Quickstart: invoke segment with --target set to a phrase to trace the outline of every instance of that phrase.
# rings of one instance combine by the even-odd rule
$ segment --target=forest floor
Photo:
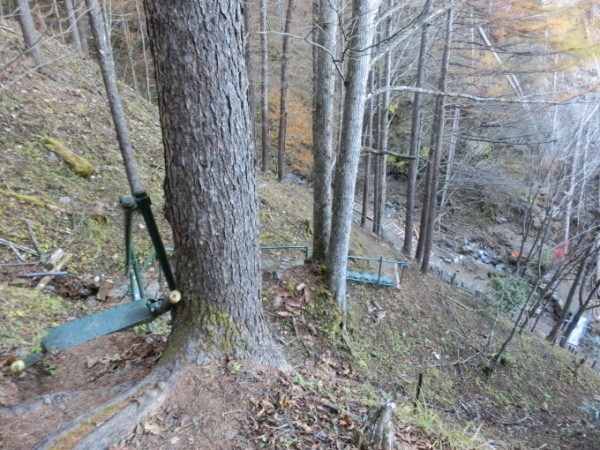
[[[498,368],[490,362],[513,323],[507,315],[499,315],[470,293],[409,267],[401,284],[393,289],[349,282],[350,321],[345,339],[317,266],[288,267],[302,254],[283,250],[263,255],[280,266],[263,274],[263,303],[270,326],[294,371],[284,373],[231,360],[193,368],[184,373],[171,399],[144,419],[111,449],[357,448],[357,432],[368,414],[383,400],[395,399],[398,404],[394,416],[396,447],[409,449],[452,448],[508,448],[600,449],[600,425],[587,413],[599,409],[600,377],[577,357],[528,332],[516,337]],[[17,60],[2,73],[3,94],[0,98],[0,139],[2,143],[0,233],[0,364],[0,449],[28,449],[65,424],[75,422],[85,411],[101,406],[145,376],[158,364],[170,329],[164,317],[154,323],[152,333],[144,327],[109,335],[47,357],[22,373],[12,374],[8,365],[37,347],[46,329],[130,301],[123,271],[123,219],[117,199],[128,190],[97,70],[69,56],[58,60],[44,72],[27,73],[25,59]],[[261,245],[311,245],[311,186],[287,181],[281,185],[270,175],[259,177]],[[123,98],[144,186],[151,194],[164,239],[169,242],[168,228],[160,213],[162,172],[161,141],[156,110],[124,87]],[[356,226],[351,239],[351,254],[400,259],[394,245]],[[54,137],[92,163],[95,172],[88,178],[79,177],[43,145],[45,136]],[[446,236],[496,239],[481,222],[467,222],[463,214],[445,218]],[[9,61],[20,51],[20,35],[5,23],[0,30],[0,58]],[[62,269],[69,274],[52,278],[45,289],[36,289],[41,277],[22,276],[27,273],[57,270],[46,262],[59,249],[64,250]],[[71,448],[81,436],[108,420],[113,411],[108,407],[104,414],[89,418],[55,448]],[[135,240],[141,257],[147,256],[150,246],[143,227],[136,225]],[[375,272],[376,264],[362,261],[352,266],[358,270]],[[145,274],[148,284],[157,277],[151,267]],[[419,377],[423,380],[419,400],[415,399]],[[49,43],[44,51],[51,52],[57,44]],[[143,401],[133,396],[128,402],[135,404]]]

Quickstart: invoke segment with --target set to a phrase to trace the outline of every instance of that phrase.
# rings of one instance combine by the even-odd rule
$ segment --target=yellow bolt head
[[[23,371],[25,368],[26,367],[24,361],[20,360],[17,360],[11,364],[10,369],[13,373],[17,373]]]
[[[179,291],[175,290],[171,291],[170,292],[168,298],[169,303],[173,304],[177,304],[181,299],[181,295]]]

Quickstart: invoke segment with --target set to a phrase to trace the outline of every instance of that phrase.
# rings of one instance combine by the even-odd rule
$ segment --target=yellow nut
[[[25,368],[26,367],[24,361],[20,360],[17,360],[11,364],[10,369],[13,373],[17,373],[23,371]]]
[[[168,298],[169,303],[173,304],[177,304],[181,299],[181,295],[179,291],[175,290],[174,290],[170,292]]]

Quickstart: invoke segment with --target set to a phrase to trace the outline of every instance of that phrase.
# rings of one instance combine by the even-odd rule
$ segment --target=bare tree
[[[40,49],[39,40],[29,5],[28,0],[14,0],[15,7],[17,8],[18,19],[27,49],[26,53],[32,60],[36,67],[39,69],[44,66],[45,62]]]
[[[335,90],[335,72],[334,59],[336,54],[337,38],[337,14],[334,2],[330,0],[321,0],[317,25],[318,47],[316,47],[315,104],[313,127],[314,182],[313,223],[313,260],[318,261],[326,261],[329,247],[331,228],[333,151],[333,125]]]
[[[288,0],[288,3],[284,28],[281,73],[280,98],[280,112],[278,138],[277,166],[278,180],[279,182],[283,181],[285,170],[285,160],[284,162],[287,127],[287,113],[288,69],[289,51],[290,35],[290,31],[294,6],[294,0]]]
[[[422,94],[419,92],[415,92],[414,97],[412,119],[410,145],[410,154],[414,159],[409,160],[408,169],[408,177],[406,199],[406,209],[405,232],[403,247],[403,253],[408,257],[412,257],[412,235],[414,220],[414,213],[416,196],[418,161],[420,147],[421,115]],[[428,18],[431,14],[433,0],[426,0],[425,9],[424,14],[426,18],[422,25],[421,38],[417,71],[416,88],[423,88],[425,77],[425,63],[428,50],[429,33],[428,31],[430,24]]]
[[[347,312],[346,293],[346,274],[356,179],[361,147],[361,129],[366,97],[366,87],[371,59],[370,50],[374,33],[374,24],[379,0],[355,0],[352,7],[352,24],[348,54],[349,58],[346,79],[346,89],[340,150],[335,170],[333,203],[332,230],[329,255],[330,279],[330,287],[336,301],[343,312]]]
[[[269,144],[268,140],[269,128],[268,124],[269,116],[268,111],[269,107],[268,96],[268,58],[267,35],[267,9],[268,5],[267,0],[260,0],[260,31],[261,53],[261,139],[262,161],[261,169],[263,173],[267,173],[269,160]]]
[[[425,200],[422,207],[421,229],[417,254],[417,259],[421,259],[421,272],[425,274],[429,268],[429,263],[433,241],[434,225],[437,213],[439,168],[443,144],[445,121],[445,97],[439,94],[436,99],[432,137],[427,168],[427,181],[425,189]],[[438,89],[442,92],[446,90],[450,58],[450,47],[452,39],[453,23],[453,8],[448,11],[446,27],[446,36],[443,54],[441,71]]]
[[[67,15],[67,19],[73,42],[81,54],[83,53],[81,41],[77,24],[77,19],[75,11],[72,0],[65,0],[65,7]]]

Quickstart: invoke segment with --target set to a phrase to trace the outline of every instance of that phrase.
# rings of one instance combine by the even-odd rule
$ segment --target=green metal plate
[[[90,315],[49,330],[47,336],[41,341],[47,351],[57,351],[72,347],[92,340],[98,337],[130,328],[137,325],[149,322],[155,317],[150,311],[145,302],[139,301],[133,301],[125,304],[96,314]]]

